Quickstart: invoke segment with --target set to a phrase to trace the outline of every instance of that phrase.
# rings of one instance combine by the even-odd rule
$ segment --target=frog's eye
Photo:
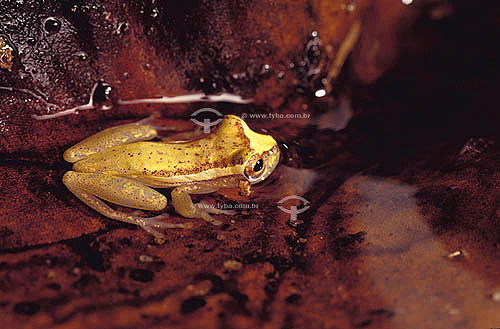
[[[262,159],[259,159],[255,164],[253,168],[253,171],[256,173],[262,170],[263,167],[263,163],[264,164]]]
[[[261,177],[265,171],[265,166],[264,159],[259,156],[254,155],[247,163],[245,167],[245,171],[244,173],[247,179],[251,182],[256,182],[261,180]]]

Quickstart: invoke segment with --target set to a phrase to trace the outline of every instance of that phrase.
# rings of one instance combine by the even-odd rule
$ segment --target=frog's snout
[[[264,172],[265,177],[264,179],[270,176],[277,166],[279,162],[280,158],[280,150],[277,144],[278,143],[276,143],[271,150],[266,153],[268,154],[265,154],[265,160],[267,163],[266,170],[265,174]]]

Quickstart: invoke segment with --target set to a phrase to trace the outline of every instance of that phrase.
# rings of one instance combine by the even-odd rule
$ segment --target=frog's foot
[[[171,223],[163,221],[165,219],[169,217],[168,214],[157,215],[159,216],[149,217],[143,217],[145,218],[136,217],[138,227],[139,226],[147,232],[155,236],[155,240],[158,242],[160,241],[164,241],[165,237],[159,230],[169,229],[174,228],[191,229],[194,225],[190,222],[186,223]]]
[[[203,206],[199,207],[200,204],[192,204],[194,203],[186,204],[181,204],[175,202],[180,200],[173,198],[173,203],[175,208],[178,213],[185,217],[192,218],[200,218],[216,226],[224,224],[221,221],[214,218],[210,215],[211,211],[204,207]],[[209,206],[205,204],[204,206]],[[191,198],[188,199],[191,200]]]
[[[213,207],[208,207],[211,205],[205,204],[194,204],[189,194],[189,193],[196,194],[211,193],[217,189],[212,186],[196,185],[192,185],[176,187],[172,192],[172,203],[177,213],[178,213],[185,217],[192,218],[200,218],[214,225],[220,225],[223,223],[209,215],[215,212],[211,211],[214,209],[218,212],[220,210]]]
[[[232,210],[218,209],[215,205],[208,203],[204,201],[201,201],[198,203],[193,204],[200,209],[204,210],[205,211],[210,214],[214,214],[231,215],[236,215],[237,213],[236,211]]]
[[[216,219],[211,216],[210,215],[208,211],[204,210],[199,210],[197,213],[198,216],[197,217],[202,219],[216,226],[222,225],[224,223],[221,221]]]

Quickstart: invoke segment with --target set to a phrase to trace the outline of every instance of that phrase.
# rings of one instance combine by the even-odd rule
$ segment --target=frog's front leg
[[[205,194],[217,191],[219,187],[204,183],[194,184],[177,187],[172,191],[172,203],[177,213],[178,213],[185,217],[192,218],[200,218],[215,225],[220,225],[223,223],[209,215],[210,213],[217,214],[234,215],[234,211],[218,209],[206,203],[193,204],[190,194]]]
[[[118,205],[144,210],[157,211],[164,209],[167,204],[167,200],[165,196],[141,183],[124,177],[117,177],[100,173],[84,173],[69,171],[63,175],[63,182],[70,191],[82,201],[90,207],[105,216],[109,218],[138,225],[161,241],[165,236],[155,229],[178,228],[191,228],[193,223],[179,224],[168,223],[162,220],[167,216],[163,215],[152,217],[141,217],[114,210],[101,200],[102,199]]]

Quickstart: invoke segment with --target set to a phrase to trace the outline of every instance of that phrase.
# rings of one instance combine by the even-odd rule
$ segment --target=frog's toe
[[[158,216],[146,218],[141,218],[137,224],[146,231],[154,236],[156,241],[161,241],[165,239],[165,235],[158,230],[176,228],[180,228],[187,229],[192,228],[192,223],[171,223],[163,221],[166,218],[168,218],[168,214],[163,214]]]
[[[159,244],[160,244],[164,243],[161,241],[165,241],[165,235],[152,227],[145,223],[138,224],[138,226],[139,226],[147,232],[151,234],[155,237],[155,241]]]
[[[237,211],[231,210],[219,210],[218,214],[219,212],[219,214],[230,215],[236,215],[237,213]]]
[[[201,213],[201,217],[206,221],[216,226],[217,226],[224,224],[220,221],[214,218],[207,213],[209,212],[204,211]]]
[[[211,218],[213,219],[209,221],[212,225],[217,226],[222,225],[223,223],[222,221],[215,219]]]
[[[190,229],[194,227],[192,226],[194,226],[192,222],[188,222],[183,224],[185,229]]]
[[[169,218],[168,214],[162,214],[157,216],[146,218],[145,219],[145,225],[152,228],[162,229],[179,228],[189,228],[189,223],[171,223],[163,221],[164,219]]]
[[[237,213],[236,211],[232,210],[225,210],[214,208],[211,209],[206,211],[212,214],[216,214],[231,215],[236,215]]]

